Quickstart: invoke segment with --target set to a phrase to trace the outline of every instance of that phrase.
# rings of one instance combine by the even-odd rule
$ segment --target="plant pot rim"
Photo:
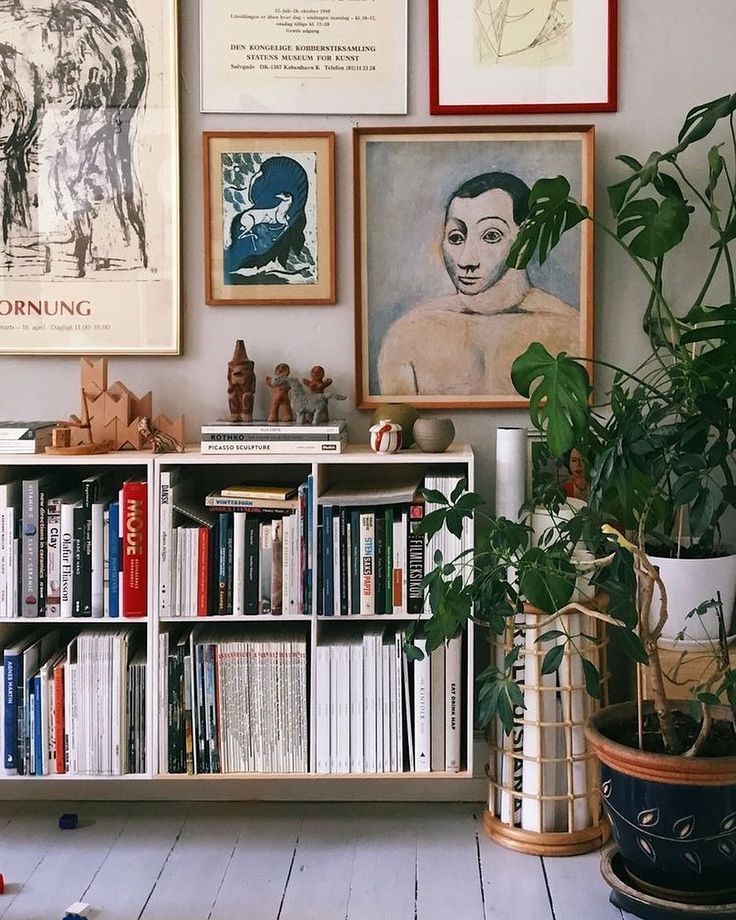
[[[711,555],[699,557],[687,557],[663,556],[656,553],[648,553],[649,560],[663,560],[671,563],[675,562],[679,564],[695,564],[729,560],[736,557],[736,547],[729,544],[723,547],[723,552],[719,555]]]
[[[586,738],[591,749],[602,763],[624,774],[648,781],[678,785],[709,786],[736,785],[736,755],[720,757],[687,757],[641,751],[611,740],[606,734],[606,729],[613,724],[629,721],[636,721],[637,710],[635,701],[604,707],[590,717],[585,727]],[[674,699],[671,703],[673,708],[686,710],[688,702]],[[653,712],[653,703],[647,700],[644,704],[644,713]],[[719,711],[716,706],[714,714],[718,717]]]

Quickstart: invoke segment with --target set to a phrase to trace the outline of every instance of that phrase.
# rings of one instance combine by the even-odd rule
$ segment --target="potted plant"
[[[491,518],[474,557],[449,562],[440,558],[426,581],[431,612],[426,630],[429,650],[472,618],[497,636],[528,602],[547,614],[547,631],[555,630],[562,611],[574,609],[608,622],[609,630],[630,657],[648,668],[653,696],[651,712],[634,704],[605,708],[591,721],[587,738],[601,761],[604,805],[629,875],[641,889],[674,899],[724,904],[736,900],[733,876],[736,859],[736,680],[730,666],[726,639],[733,600],[733,574],[720,589],[709,576],[686,576],[697,587],[697,603],[688,600],[685,625],[676,627],[675,636],[697,623],[713,656],[712,677],[696,690],[698,713],[694,719],[688,702],[668,700],[658,651],[678,589],[668,592],[661,570],[664,556],[722,559],[728,555],[721,532],[725,513],[736,505],[736,276],[730,246],[736,238],[736,94],[691,109],[671,150],[654,153],[643,163],[630,156],[618,157],[629,173],[607,191],[615,223],[610,229],[573,198],[564,177],[539,180],[531,190],[529,214],[510,253],[508,264],[523,268],[534,256],[543,262],[560,237],[583,220],[591,220],[625,252],[647,286],[643,322],[651,347],[647,361],[631,370],[596,361],[613,372],[605,414],[590,405],[592,389],[585,360],[564,354],[552,356],[537,342],[515,361],[511,376],[518,391],[530,399],[530,417],[553,457],[575,448],[585,460],[591,490],[587,506],[563,517],[555,516],[565,497],[553,481],[540,479],[531,502],[547,506],[555,525],[540,546],[530,546],[530,527]],[[513,722],[513,706],[523,705],[509,662],[493,662],[480,677],[480,717],[486,723],[498,716],[508,730]],[[666,266],[689,233],[706,242],[703,284],[684,308],[671,297]],[[456,532],[465,516],[479,515],[476,496],[433,496],[442,507],[424,523],[428,532],[443,525]],[[582,572],[572,559],[573,548],[583,543],[597,560],[583,573],[596,593],[594,601],[571,601]],[[692,180],[685,166],[717,127],[724,127],[728,143],[708,145],[701,182]],[[544,659],[543,672],[558,666],[560,644],[576,643],[576,635],[562,635]],[[586,688],[596,695],[600,678],[594,663],[585,663]],[[706,239],[696,211],[708,221],[711,237]]]

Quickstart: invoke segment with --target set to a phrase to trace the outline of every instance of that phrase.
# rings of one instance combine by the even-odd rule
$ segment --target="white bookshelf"
[[[261,616],[158,617],[159,521],[160,472],[180,466],[197,469],[197,481],[203,493],[234,481],[301,482],[311,473],[315,484],[315,500],[331,483],[348,483],[370,467],[373,474],[378,466],[389,482],[394,470],[398,472],[450,469],[467,477],[469,488],[474,489],[474,457],[471,447],[454,446],[442,454],[428,454],[412,449],[391,455],[377,455],[366,446],[350,445],[340,455],[204,455],[195,449],[153,457],[150,453],[130,452],[83,457],[5,455],[0,460],[0,472],[7,478],[21,478],[42,468],[79,467],[81,471],[107,466],[119,468],[128,476],[144,474],[148,482],[148,616],[144,619],[44,619],[0,618],[0,641],[9,629],[42,625],[85,628],[111,624],[146,630],[147,663],[146,667],[147,773],[119,777],[73,776],[17,777],[0,775],[0,798],[52,798],[61,792],[85,798],[237,798],[241,797],[285,799],[343,797],[347,799],[436,799],[484,797],[485,780],[474,771],[473,726],[473,631],[471,622],[464,638],[464,720],[461,772],[341,774],[315,774],[314,752],[315,648],[327,630],[332,637],[342,630],[360,631],[364,626],[413,620],[412,616],[383,615],[317,616],[317,591],[313,591],[312,608],[303,615]],[[167,740],[158,736],[158,639],[160,631],[182,625],[215,624],[226,631],[228,624],[262,625],[277,630],[281,624],[305,624],[309,673],[310,772],[299,774],[170,774],[157,772],[160,748]],[[316,534],[316,512],[313,517]]]

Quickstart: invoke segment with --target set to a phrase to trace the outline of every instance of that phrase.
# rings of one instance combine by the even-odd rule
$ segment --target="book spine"
[[[217,570],[218,588],[216,614],[220,616],[227,614],[228,576],[228,546],[230,530],[230,516],[228,512],[219,513],[218,524],[218,566]]]
[[[198,564],[197,587],[197,616],[206,617],[209,612],[209,598],[210,594],[209,585],[209,561],[210,557],[209,540],[210,533],[207,527],[203,526],[198,528],[198,545],[197,560]]]
[[[61,612],[61,499],[52,497],[48,502],[47,513],[47,531],[46,548],[47,560],[46,564],[47,582],[45,612],[47,617],[59,617]]]
[[[286,433],[253,432],[249,433],[233,432],[219,432],[201,431],[201,443],[219,442],[219,443],[254,443],[278,441],[284,441],[292,443],[301,442],[320,442],[339,441],[345,436],[343,431],[326,432],[312,431],[310,425],[310,430],[299,432],[290,431]]]
[[[36,674],[32,680],[33,688],[33,698],[31,707],[32,717],[32,727],[28,734],[32,741],[31,753],[29,765],[29,774],[39,776],[44,774],[44,752],[42,722],[42,705],[41,682],[40,674]]]
[[[425,562],[425,540],[424,535],[416,533],[413,525],[422,520],[424,512],[424,505],[420,502],[414,502],[409,505],[409,518],[407,542],[407,613],[418,615],[423,611],[424,592],[422,584],[424,576]]]
[[[46,613],[47,573],[47,530],[48,500],[47,487],[42,479],[39,486],[38,525],[38,593],[37,608],[39,617],[44,617]]]
[[[171,470],[163,470],[160,475],[159,510],[159,595],[158,600],[160,616],[173,616],[171,590],[172,566],[171,551],[173,519],[171,495]]]
[[[458,773],[461,768],[461,743],[462,733],[461,729],[462,677],[462,635],[450,640],[446,647],[445,670],[445,770]]]
[[[8,548],[10,544],[8,512],[6,508],[0,508],[0,617],[3,618],[13,616],[15,612],[10,609],[11,608],[9,593],[10,578],[9,573],[9,558]]]
[[[6,652],[4,656],[4,685],[3,689],[4,725],[4,766],[7,773],[13,774],[18,772],[18,695],[20,660],[20,655]]]
[[[350,587],[351,603],[349,612],[353,615],[360,615],[361,581],[360,567],[361,559],[360,530],[360,511],[356,509],[350,509],[351,538],[350,551]]]
[[[109,553],[110,546],[109,523],[109,504],[103,512],[103,545],[102,549],[103,571],[103,616],[109,618],[110,614],[110,568],[109,564],[110,560]]]
[[[86,593],[84,581],[84,556],[83,549],[85,512],[80,504],[73,507],[73,577],[72,584],[73,616],[77,617],[90,616],[91,610],[86,602]],[[84,612],[87,605],[88,611]]]
[[[108,545],[109,615],[112,618],[118,618],[120,614],[120,550],[119,531],[120,525],[119,512],[120,506],[118,501],[113,501],[109,507]]]
[[[228,519],[226,566],[226,598],[225,611],[227,615],[232,615],[234,606],[234,543],[233,520],[233,515],[229,514]]]
[[[348,509],[341,506],[338,510],[339,523],[338,530],[339,535],[338,546],[340,595],[339,600],[339,613],[347,616],[350,612],[349,606],[348,591],[350,576],[350,567],[348,555]]]
[[[415,768],[417,772],[429,772],[431,764],[430,681],[431,676],[430,665],[430,659],[426,651],[426,639],[415,639],[415,646],[424,653],[424,658],[414,661],[414,733],[415,755]]]
[[[260,529],[261,523],[257,517],[246,517],[245,534],[245,576],[244,599],[244,614],[249,615],[257,615],[259,611],[259,581]]]
[[[276,615],[283,615],[283,524],[281,519],[274,519],[271,524],[272,536],[271,594],[271,614]]]
[[[272,587],[271,576],[273,561],[273,532],[271,522],[264,522],[260,529],[259,577],[259,614],[272,614],[272,600],[271,591]]]
[[[106,505],[102,502],[97,501],[92,504],[90,523],[91,551],[90,555],[91,569],[91,616],[96,617],[104,617],[104,518]]]
[[[60,524],[60,617],[69,617],[73,616],[73,581],[74,559],[74,506],[70,503],[65,503],[61,505]]]
[[[59,662],[54,669],[54,687],[53,696],[54,718],[53,722],[54,728],[55,773],[62,775],[65,771],[65,736],[64,707],[65,689],[64,685],[65,677],[65,667],[63,662]]]
[[[334,549],[333,530],[333,508],[329,505],[322,505],[321,509],[322,521],[322,544],[320,556],[322,563],[323,601],[322,610],[323,616],[332,616],[334,612],[334,566],[333,553]]]
[[[21,616],[31,618],[38,617],[38,570],[39,480],[24,480],[22,484],[22,521],[21,554],[22,585],[21,598]]]
[[[443,771],[445,767],[445,744],[446,740],[445,723],[446,698],[445,687],[445,646],[441,645],[430,653],[431,689],[430,705],[431,711],[431,771]]]
[[[223,434],[227,435],[240,434],[246,437],[250,437],[254,435],[271,435],[289,438],[299,435],[313,437],[327,435],[338,436],[343,434],[345,430],[345,422],[326,424],[327,425],[290,425],[286,426],[271,424],[249,424],[243,427],[230,424],[206,424],[201,427],[201,434]]]
[[[393,564],[394,522],[394,508],[389,506],[384,509],[385,527],[384,579],[384,597],[385,613],[390,614],[394,613],[393,606],[393,572],[394,568]]]
[[[347,440],[343,439],[337,441],[288,441],[284,440],[266,441],[231,442],[221,442],[203,441],[200,445],[201,454],[220,454],[233,453],[262,455],[267,454],[307,454],[311,453],[324,454],[328,453],[335,454],[341,454]]]
[[[386,583],[385,579],[386,571],[386,523],[383,509],[379,509],[374,517],[375,525],[375,552],[374,575],[374,596],[375,614],[382,615],[387,614],[386,603]]]
[[[373,512],[361,512],[360,517],[360,548],[361,556],[360,615],[371,615],[375,613],[375,516]]]
[[[246,514],[241,511],[234,511],[233,517],[233,614],[237,616],[244,616],[245,565],[245,540]]]
[[[123,547],[122,576],[122,613],[126,618],[145,617],[147,613],[147,483],[143,481],[127,481],[122,485],[123,503],[121,511],[124,538]]]
[[[316,529],[314,525],[314,474],[309,474],[306,481],[305,522],[306,527],[305,542],[306,555],[304,604],[306,613],[311,614],[313,610],[314,596],[314,574]]]

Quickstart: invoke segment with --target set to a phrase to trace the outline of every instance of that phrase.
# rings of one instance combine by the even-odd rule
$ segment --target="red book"
[[[197,615],[206,617],[208,613],[210,591],[209,587],[210,567],[210,551],[209,547],[210,533],[208,527],[202,526],[198,528],[198,544]]]
[[[122,589],[121,594],[123,617],[145,617],[147,613],[147,485],[146,481],[128,480],[123,485],[121,492],[120,514],[122,526]]]
[[[65,759],[65,753],[64,686],[65,664],[62,659],[54,668],[54,696],[53,700],[54,714],[55,773],[62,774],[66,772]]]

